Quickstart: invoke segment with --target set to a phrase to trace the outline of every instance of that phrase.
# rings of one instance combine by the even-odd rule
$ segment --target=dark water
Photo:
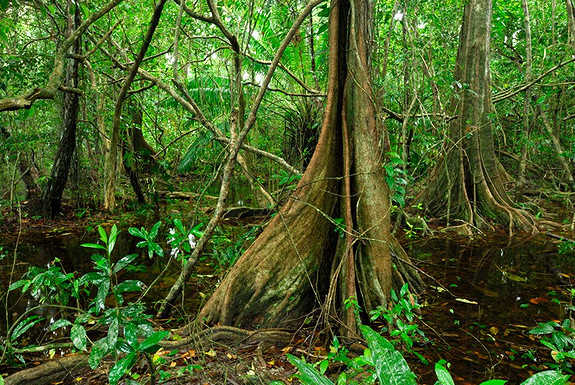
[[[480,238],[474,240],[437,238],[404,242],[404,247],[423,270],[435,279],[425,278],[429,285],[428,292],[419,298],[425,305],[422,310],[423,329],[432,342],[423,352],[432,363],[444,358],[452,364],[452,372],[457,380],[473,384],[492,378],[508,379],[513,383],[518,383],[533,373],[535,369],[544,369],[543,363],[553,362],[549,351],[527,332],[539,323],[554,320],[561,321],[570,315],[565,309],[573,299],[571,293],[575,276],[575,254],[558,254],[557,241],[544,234],[533,236],[519,236],[509,239],[503,235]],[[423,383],[433,383],[433,367],[419,369]]]

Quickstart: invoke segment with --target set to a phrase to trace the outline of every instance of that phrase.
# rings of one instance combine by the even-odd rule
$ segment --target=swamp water
[[[556,240],[543,234],[531,237],[517,236],[509,240],[505,235],[493,235],[472,240],[457,238],[404,239],[402,243],[415,264],[421,269],[428,288],[418,299],[422,306],[419,324],[429,341],[414,349],[430,361],[431,365],[423,365],[416,358],[408,357],[411,367],[418,374],[418,384],[433,384],[436,380],[433,363],[445,358],[451,365],[451,371],[458,384],[477,384],[489,378],[509,379],[511,383],[517,383],[553,360],[550,351],[528,332],[540,322],[561,321],[571,315],[564,309],[571,304],[571,277],[575,277],[575,254],[558,254]],[[60,258],[66,270],[84,272],[90,268],[90,256],[94,252],[79,246],[85,242],[96,242],[96,234],[82,235],[61,232],[52,234],[25,235],[19,244],[17,262],[8,257],[0,261],[0,293],[6,291],[12,269],[19,277],[30,265],[46,266],[55,258]],[[209,264],[204,263],[188,286],[189,298],[196,298],[186,306],[199,307],[199,293],[208,293],[215,280],[202,278],[211,274]],[[160,273],[159,263],[147,260],[146,271],[136,272],[131,276],[148,284]],[[21,297],[17,303],[12,302],[7,314],[12,320],[35,303],[33,299]],[[116,250],[119,257],[134,251],[136,240],[123,231]],[[160,299],[173,281],[166,279],[156,294],[156,299]],[[0,322],[0,338],[5,338],[5,319],[2,315]],[[12,251],[14,241],[5,241],[5,251]],[[40,343],[45,334],[39,331],[38,340],[25,343]],[[9,296],[13,301],[20,295],[15,291]],[[49,319],[55,314],[39,314]],[[175,269],[168,275],[175,276]]]
[[[558,241],[544,234],[533,236],[516,236],[510,239],[503,234],[480,237],[474,240],[435,238],[423,240],[406,240],[402,244],[418,267],[431,277],[424,277],[429,289],[419,299],[423,303],[420,326],[432,343],[420,352],[432,363],[445,358],[451,365],[451,371],[458,384],[476,384],[491,378],[508,379],[510,384],[519,383],[537,370],[543,369],[547,363],[554,363],[551,350],[544,347],[529,331],[540,322],[556,321],[561,322],[572,315],[567,310],[574,300],[571,289],[575,288],[575,256],[574,252],[559,254]],[[421,383],[434,383],[433,365],[417,369]]]

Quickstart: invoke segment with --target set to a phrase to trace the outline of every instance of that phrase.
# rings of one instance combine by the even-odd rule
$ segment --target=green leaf
[[[33,315],[33,316],[27,318],[18,324],[13,331],[10,337],[11,342],[16,340],[16,339],[27,331],[35,325],[44,320],[44,318],[37,315]]]
[[[570,375],[564,375],[558,372],[551,370],[547,370],[549,371],[540,372],[536,374],[524,381],[521,385],[563,385],[568,383]]]
[[[117,273],[127,266],[138,257],[138,254],[131,254],[122,258],[114,265],[113,274]]]
[[[157,221],[151,229],[149,233],[149,240],[154,240],[158,233],[158,231],[162,223],[162,221]]]
[[[156,346],[158,343],[169,335],[169,331],[159,331],[155,332],[142,342],[139,348],[140,351],[144,351],[148,353],[152,353],[156,351],[157,350]],[[150,349],[155,349],[152,351],[147,351]]]
[[[59,328],[66,327],[72,325],[72,324],[69,320],[65,319],[59,319],[51,325],[50,330],[51,331],[53,331]]]
[[[90,248],[104,250],[106,251],[107,250],[106,247],[103,246],[99,244],[89,243],[84,243],[80,245],[83,247],[88,248]]]
[[[128,231],[131,235],[139,237],[145,239],[147,239],[147,236],[139,229],[134,227],[130,227],[128,230]]]
[[[360,328],[366,340],[371,351],[373,363],[376,375],[381,385],[393,384],[410,385],[416,385],[415,379],[415,375],[409,367],[406,361],[400,352],[396,351],[392,344],[368,326],[362,325]]]
[[[86,331],[84,327],[82,325],[78,324],[74,324],[71,329],[70,337],[71,337],[72,342],[76,348],[80,350],[85,351],[87,350],[87,340]]]
[[[106,244],[108,243],[108,237],[105,231],[102,227],[103,226],[98,226],[98,231],[100,235],[100,239]]]
[[[117,226],[114,224],[111,229],[107,245],[107,250],[109,255],[111,254],[115,246],[116,240],[119,233],[117,229]]]
[[[138,342],[138,336],[137,332],[136,327],[134,323],[130,323],[126,325],[124,333],[124,336],[128,344],[133,346],[137,346]]]
[[[93,301],[93,302],[97,309],[104,309],[105,307],[105,300],[109,292],[110,286],[110,282],[107,280],[102,280],[102,281],[98,283],[98,289],[96,297]]]
[[[111,385],[115,385],[128,369],[132,367],[135,361],[136,356],[138,352],[132,352],[122,358],[110,369],[109,376],[109,381]]]
[[[508,380],[492,379],[494,380],[489,380],[481,383],[480,385],[502,385],[508,382],[506,381]]]
[[[438,380],[439,384],[444,385],[454,385],[454,381],[451,375],[445,366],[444,366],[438,362],[438,363],[435,364],[435,372],[438,378]]]
[[[12,291],[17,289],[30,283],[30,280],[19,280],[14,282],[9,286],[8,291]],[[24,293],[24,290],[23,291]]]
[[[107,342],[108,346],[113,347],[111,348],[115,347],[118,339],[119,329],[119,323],[118,318],[114,318],[110,323],[110,325],[108,329]]]
[[[287,356],[289,361],[295,366],[297,367],[300,373],[297,376],[303,384],[310,385],[334,385],[334,383],[326,377],[320,373],[310,364],[304,361],[299,359],[292,355],[288,354]]]
[[[144,286],[143,282],[142,282],[138,280],[127,280],[122,282],[117,286],[115,290],[118,294],[126,292],[138,291],[142,290]]]
[[[107,343],[107,338],[103,338],[93,343],[88,361],[90,368],[95,369],[98,367],[103,357],[107,354],[109,349]]]
[[[537,334],[535,335],[549,334],[553,332],[554,328],[552,324],[548,323],[538,323],[539,326],[534,328],[528,332],[530,333],[528,334]]]

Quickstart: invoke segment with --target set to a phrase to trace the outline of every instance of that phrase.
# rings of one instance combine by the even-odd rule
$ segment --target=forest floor
[[[571,250],[560,252],[562,241],[542,233],[536,235],[520,234],[511,238],[503,231],[477,235],[473,238],[448,235],[436,224],[433,236],[422,237],[415,231],[405,231],[400,238],[403,246],[422,273],[428,289],[416,297],[421,309],[415,321],[425,337],[413,336],[414,344],[413,351],[404,353],[420,384],[435,384],[434,363],[443,360],[449,362],[451,372],[457,384],[478,384],[486,379],[501,378],[517,384],[536,372],[557,366],[556,353],[541,344],[539,337],[529,333],[539,322],[562,321],[571,316],[575,290],[575,253]],[[318,362],[325,359],[330,349],[330,339],[325,331],[317,327],[313,318],[295,333],[292,341],[278,346],[239,343],[232,347],[219,344],[200,342],[174,351],[160,350],[155,357],[163,362],[157,369],[158,384],[268,384],[275,380],[285,383],[298,383],[294,367],[288,362],[287,353],[304,358],[309,362]],[[119,221],[99,212],[82,213],[71,211],[58,221],[7,215],[0,221],[1,243],[9,250],[18,239],[21,254],[29,253],[29,257],[16,272],[21,271],[29,264],[46,264],[56,255],[76,254],[79,242],[94,242],[96,224],[111,224]],[[201,263],[189,286],[185,306],[197,309],[202,299],[223,273],[220,265]],[[104,384],[108,382],[108,371],[114,361],[108,360],[99,369],[81,371],[56,383],[67,384]],[[26,366],[33,367],[55,358],[47,353],[25,356]],[[150,374],[147,364],[143,361],[131,370],[140,383]],[[335,379],[344,368],[340,365],[331,363],[326,373]],[[350,356],[361,354],[363,343],[359,339],[350,348]],[[549,215],[552,220],[560,220],[565,206],[560,204],[553,207],[558,213]],[[0,280],[7,283],[8,265],[4,266],[0,260]],[[18,369],[0,365],[0,374],[15,373]],[[160,299],[171,282],[166,280],[155,297]],[[566,231],[558,235],[573,239],[573,233],[565,225]],[[123,217],[124,225],[135,225],[133,217]],[[169,328],[186,318],[182,317],[163,326]],[[377,329],[384,326],[377,322],[371,325]],[[567,360],[562,364],[567,367],[575,362]],[[154,223],[155,218],[145,218],[146,222]],[[428,360],[426,365],[417,355]],[[2,283],[0,291],[6,290]]]

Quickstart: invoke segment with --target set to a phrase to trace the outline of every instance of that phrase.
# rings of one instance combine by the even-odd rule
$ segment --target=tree
[[[62,133],[50,177],[46,186],[42,192],[41,201],[41,211],[53,218],[60,214],[62,196],[67,181],[71,163],[76,147],[76,135],[78,119],[79,99],[79,95],[74,92],[64,92],[62,100]],[[64,86],[74,89],[78,89],[79,77],[78,70],[79,64],[77,60],[73,59],[68,59]],[[72,35],[75,29],[79,28],[81,20],[79,7],[75,6],[73,12],[71,2],[68,2],[68,14],[67,29],[68,37]],[[79,37],[71,47],[70,55],[80,55],[81,41]]]
[[[332,315],[334,310],[342,310],[345,335],[356,331],[355,305],[344,311],[346,299],[356,299],[365,311],[388,304],[391,287],[409,280],[416,291],[420,284],[417,274],[405,264],[397,263],[398,269],[392,268],[392,255],[404,261],[406,255],[390,232],[390,206],[389,189],[384,180],[383,158],[376,126],[376,108],[371,89],[370,66],[372,6],[370,0],[347,0],[331,3],[329,43],[330,50],[327,104],[319,140],[312,158],[293,195],[262,233],[229,272],[199,314],[199,318],[209,324],[252,326],[288,326],[296,324],[317,305],[324,305],[324,315]]]
[[[454,74],[455,82],[455,93],[451,100],[450,108],[455,117],[450,123],[444,143],[445,155],[431,173],[428,186],[418,199],[426,206],[430,214],[445,217],[448,223],[455,220],[479,227],[489,227],[488,217],[509,226],[510,231],[516,228],[522,230],[534,230],[533,218],[527,213],[515,207],[513,203],[507,195],[503,185],[504,177],[495,155],[491,119],[492,110],[490,65],[492,0],[471,0],[465,6],[456,65]]]

